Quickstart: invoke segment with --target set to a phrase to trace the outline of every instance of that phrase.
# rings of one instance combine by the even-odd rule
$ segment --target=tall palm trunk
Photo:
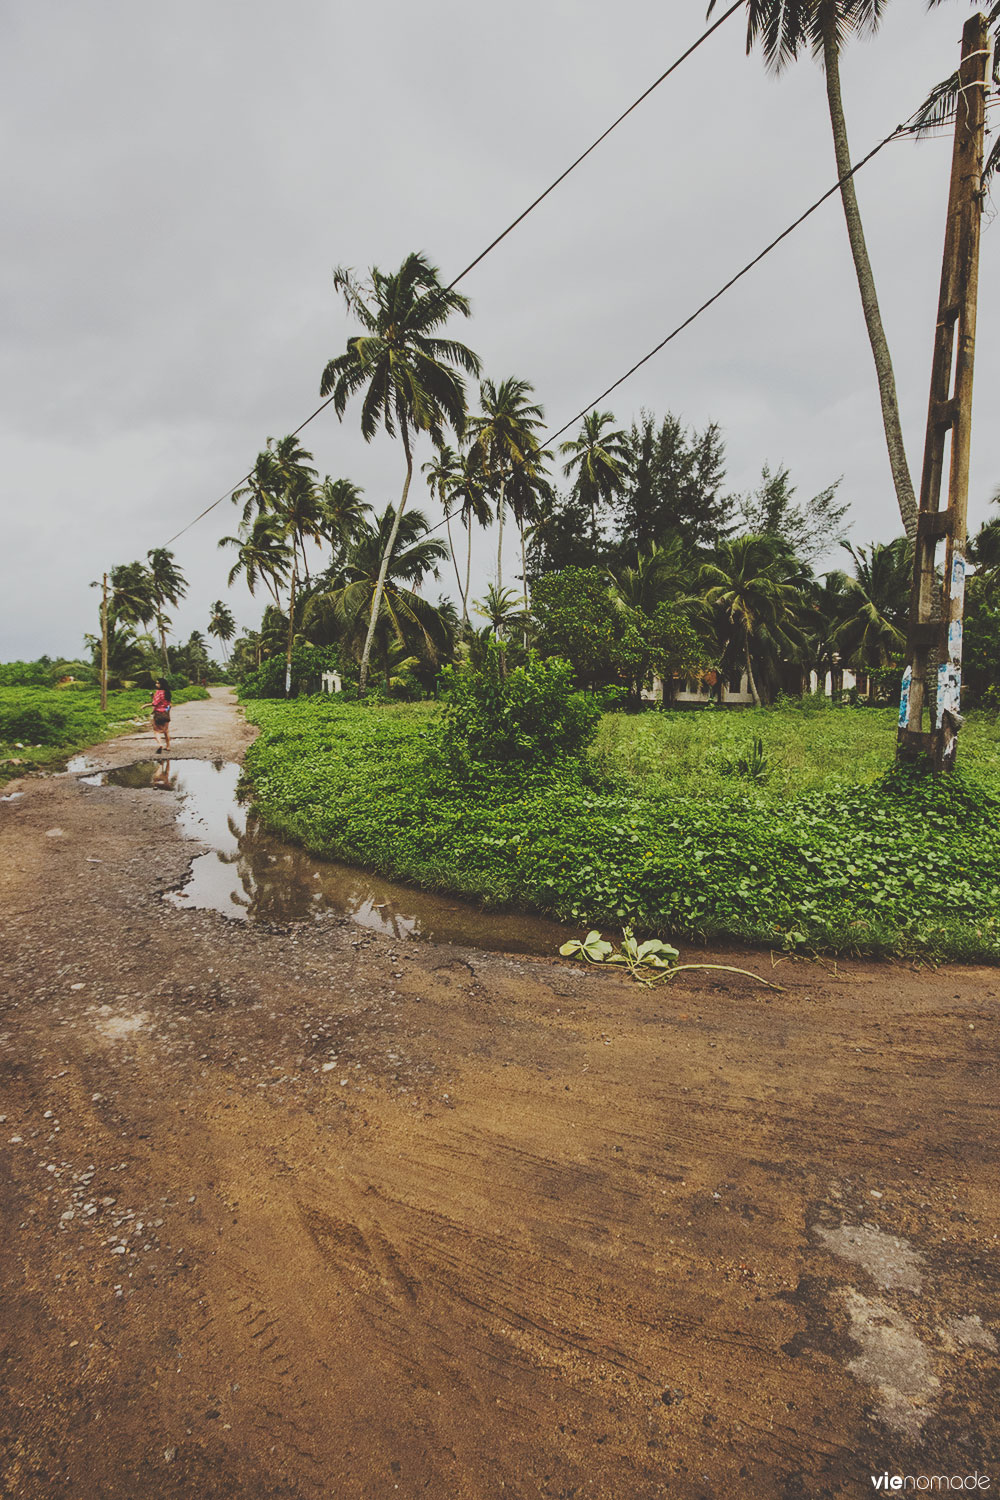
[[[523,645],[527,650],[528,642],[527,616],[529,608],[525,539],[523,518],[519,517],[518,522],[520,534],[520,542],[522,565],[523,605],[525,620],[523,634]]]
[[[454,547],[450,521],[450,514],[447,508],[447,502],[445,502],[445,523],[449,549],[455,569],[458,589],[462,605],[463,620],[467,625],[468,619],[466,605],[466,595],[463,591],[459,566]]]
[[[371,614],[360,664],[359,697],[364,697],[366,688],[372,644],[383,597],[388,567],[394,548],[412,477],[413,461],[407,422],[404,417],[401,423],[400,430],[406,458],[406,475],[399,504],[396,511],[391,532],[382,556],[379,573],[373,598]]]
[[[751,664],[750,649],[750,638],[749,631],[745,631],[745,662],[749,685],[754,705],[760,708],[761,704],[761,700],[754,677]]]
[[[162,603],[157,609],[157,623],[161,650],[161,654],[165,671],[169,673],[169,663],[165,635],[165,625],[162,610]]]
[[[293,553],[293,563],[290,587],[288,628],[286,654],[286,666],[285,689],[286,697],[291,696],[292,668],[292,655],[294,635],[294,619],[296,595],[297,573],[297,555]]]
[[[853,179],[841,182],[841,196],[869,340],[877,373],[883,422],[892,477],[904,529],[911,540],[916,534],[918,509],[903,440],[893,367],[882,321]],[[834,7],[828,3],[824,6],[821,19],[826,86],[838,177],[844,179],[851,169],[851,158],[842,101],[839,65],[839,52]]]
[[[498,532],[497,571],[497,586],[498,592],[502,587],[502,553],[506,479],[501,481],[499,493],[497,510],[499,527]]]
[[[463,598],[463,608],[464,622],[467,629],[470,625],[470,621],[467,608],[467,601],[469,596],[471,581],[472,518],[470,513],[467,519],[467,548],[465,592]]]

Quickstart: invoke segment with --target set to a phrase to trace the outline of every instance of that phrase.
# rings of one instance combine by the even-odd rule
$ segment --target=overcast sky
[[[36,0],[6,7],[0,114],[7,147],[0,181],[8,234],[1,267],[7,332],[1,356],[4,502],[0,658],[76,654],[97,613],[92,578],[159,545],[243,475],[268,436],[287,433],[316,405],[321,370],[352,330],[331,285],[335,265],[396,267],[410,249],[422,249],[450,278],[704,29],[702,0],[507,0],[503,7],[470,1],[170,0],[156,7],[131,0]],[[806,58],[777,80],[746,52],[742,15],[729,22],[463,283],[474,313],[456,332],[482,356],[485,374],[530,379],[554,428],[575,415],[835,180],[821,71]],[[802,499],[842,476],[856,542],[888,538],[899,530],[880,422],[876,385],[839,203],[835,198],[761,266],[611,398],[622,425],[644,408],[723,428],[732,490],[752,488],[764,463],[787,462]],[[951,144],[945,139],[892,144],[857,180],[895,366],[911,465],[921,457]],[[954,68],[968,4],[894,0],[878,39],[851,45],[842,77],[855,160],[913,111],[930,85]],[[983,245],[970,525],[978,526],[999,483],[1000,227],[987,222]],[[403,454],[386,440],[365,445],[354,410],[341,423],[328,411],[302,435],[321,472],[352,478],[378,506],[399,495]],[[206,627],[210,602],[224,593],[230,559],[215,543],[237,520],[228,500],[175,544],[191,590],[175,621],[179,634]],[[263,602],[234,587],[229,597],[240,625],[256,625]]]

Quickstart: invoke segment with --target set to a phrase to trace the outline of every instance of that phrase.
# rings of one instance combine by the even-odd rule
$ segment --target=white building
[[[691,678],[678,681],[669,704],[676,708],[702,708],[713,702],[720,706],[736,708],[752,706],[753,698],[749,688],[749,679],[745,672],[718,681],[718,674],[712,672],[703,680]],[[834,672],[827,672],[821,681],[815,670],[808,675],[808,686],[800,680],[799,668],[789,668],[789,675],[794,674],[796,681],[785,684],[786,691],[798,694],[803,688],[812,694],[821,691],[828,697],[857,688],[867,692],[867,680],[863,674],[856,674],[848,668],[839,668]],[[643,689],[643,697],[645,701],[662,703],[664,699],[664,685],[662,679],[654,676],[652,689]]]

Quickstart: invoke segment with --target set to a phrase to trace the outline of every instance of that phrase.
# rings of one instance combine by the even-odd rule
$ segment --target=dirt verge
[[[868,1494],[873,1473],[999,1473],[998,972],[783,962],[780,995],[731,976],[692,975],[656,992],[559,962],[380,939],[338,919],[272,930],[171,907],[160,896],[180,879],[194,849],[175,829],[172,798],[61,777],[22,783],[23,797],[0,806],[0,952],[5,977],[0,1035],[1,1494],[21,1500],[240,1497],[590,1497],[594,1500]],[[175,754],[237,758],[250,735],[225,694],[175,711]],[[142,736],[101,749],[102,766],[149,756]],[[724,957],[772,976],[766,953]]]

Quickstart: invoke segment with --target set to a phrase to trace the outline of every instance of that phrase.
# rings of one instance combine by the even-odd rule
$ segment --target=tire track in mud
[[[384,1378],[392,1379],[395,1372],[410,1385],[410,1418],[428,1449],[450,1457],[448,1481],[458,1494],[486,1495],[498,1492],[500,1477],[498,1467],[481,1452],[480,1430],[487,1400],[470,1364],[468,1332],[455,1330],[451,1313],[429,1279],[422,1277],[414,1265],[410,1247],[394,1226],[375,1188],[345,1170],[336,1174],[337,1207],[347,1218],[335,1219],[314,1204],[307,1206],[299,1199],[299,1213],[314,1243],[338,1274],[355,1281],[358,1312],[384,1353]]]
[[[772,1003],[746,987],[696,984],[648,994],[617,979],[539,962],[391,944],[331,925],[265,932],[163,907],[158,893],[188,861],[165,804],[88,793],[63,782],[33,785],[0,829],[0,895],[17,917],[0,930],[8,981],[0,1043],[4,1168],[0,1274],[18,1360],[2,1370],[24,1438],[0,1410],[0,1439],[17,1454],[25,1500],[100,1493],[110,1500],[395,1500],[483,1500],[569,1496],[637,1500],[861,1493],[868,1454],[890,1451],[868,1386],[857,1380],[839,1287],[873,1293],[859,1268],[837,1269],[809,1236],[817,1204],[832,1225],[873,1219],[890,1235],[910,1236],[940,1275],[913,1324],[935,1349],[936,1325],[972,1312],[999,1331],[995,1280],[996,974],[968,969],[932,974],[856,965],[849,984],[803,964]],[[940,1420],[909,1467],[935,1467],[961,1434],[981,1461],[996,1450],[996,1358],[981,1348],[941,1366]],[[163,1218],[163,1254],[136,1233],[123,1254],[65,1213],[49,1163],[95,1164],[95,1180],[125,1222]],[[149,1025],[113,1041],[109,1025],[143,1014]]]

